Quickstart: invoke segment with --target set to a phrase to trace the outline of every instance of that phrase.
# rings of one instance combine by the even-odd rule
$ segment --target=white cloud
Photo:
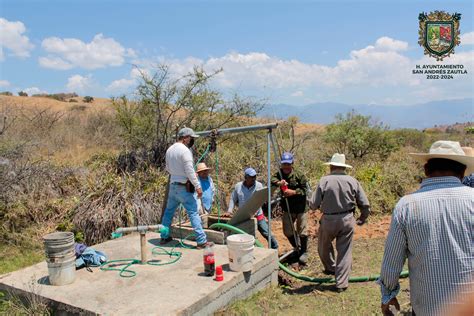
[[[86,43],[78,39],[72,38],[67,38],[63,39],[56,37],[45,38],[42,43],[42,47],[49,55],[45,57],[40,57],[39,62],[41,66],[48,68],[63,70],[78,67],[89,69],[93,69],[102,68],[110,66],[119,66],[123,64],[126,57],[132,57],[137,55],[132,49],[126,49],[118,42],[111,38],[104,37],[103,34],[97,34],[90,43]]]
[[[25,92],[30,96],[34,94],[45,94],[49,93],[45,91],[40,89],[37,87],[32,87],[28,88],[21,90]]]
[[[408,44],[407,42],[396,40],[385,36],[380,38],[376,40],[375,46],[380,49],[384,49],[394,51],[406,51],[408,48]]]
[[[9,50],[13,56],[25,58],[30,56],[30,52],[34,47],[34,45],[30,43],[30,41],[28,37],[23,34],[26,32],[26,28],[23,23],[19,21],[13,22],[7,20],[3,18],[0,18],[0,61],[3,61],[5,58],[4,48]]]
[[[474,45],[474,32],[468,32],[470,33],[465,33],[461,35],[461,45]]]
[[[0,80],[0,87],[3,88],[10,86],[10,82],[6,80]]]
[[[116,92],[124,92],[132,87],[134,87],[137,83],[135,79],[128,79],[124,78],[122,79],[116,80],[107,86],[107,91]]]
[[[201,65],[208,71],[223,68],[223,72],[216,76],[216,81],[220,86],[228,88],[247,87],[258,87],[289,88],[297,91],[316,86],[339,88],[349,85],[359,86],[404,85],[412,85],[417,83],[410,75],[411,60],[401,53],[408,49],[408,43],[387,37],[381,37],[375,43],[359,50],[351,51],[348,59],[341,60],[333,67],[317,64],[310,64],[295,60],[285,60],[259,52],[252,52],[245,54],[231,52],[221,57],[215,57],[204,60],[191,57],[182,60],[159,58],[158,62],[164,62],[170,65],[173,72],[178,75],[182,75],[192,70],[195,65]]]
[[[39,57],[39,63],[42,67],[55,69],[60,70],[66,70],[70,69],[74,67],[71,63],[69,63],[58,57]]]
[[[129,92],[131,88],[133,88],[137,86],[142,75],[149,76],[152,70],[145,68],[139,68],[135,67],[130,71],[129,78],[124,78],[112,81],[107,87],[106,89],[108,92],[119,93],[124,93]]]
[[[76,92],[80,93],[84,92],[93,87],[93,83],[91,74],[86,77],[79,75],[74,75],[68,78],[68,82],[66,86],[69,92]]]
[[[299,90],[300,91],[296,91],[291,94],[291,96],[296,97],[300,97],[304,95],[303,91]]]
[[[193,70],[196,65],[201,66],[208,72],[222,68],[224,71],[218,74],[212,81],[216,86],[227,89],[237,89],[254,93],[266,93],[275,95],[275,102],[303,102],[302,96],[306,99],[312,98],[314,102],[328,101],[354,103],[367,103],[373,100],[379,104],[410,104],[418,102],[419,97],[423,95],[423,102],[437,100],[455,95],[459,97],[472,97],[472,87],[467,87],[472,83],[474,64],[474,51],[455,53],[441,63],[428,56],[424,56],[421,47],[418,53],[421,58],[412,58],[408,57],[409,43],[384,36],[375,40],[374,44],[349,52],[348,57],[338,61],[334,66],[306,63],[297,60],[283,59],[260,52],[251,52],[247,53],[231,52],[222,56],[205,59],[190,57],[183,59],[172,59],[164,57],[158,57],[152,60],[135,61],[137,65],[151,70],[155,64],[162,63],[169,65],[173,76],[181,76]],[[468,71],[468,75],[459,75],[453,80],[428,80],[423,76],[411,74],[417,64],[437,64],[463,64]]]

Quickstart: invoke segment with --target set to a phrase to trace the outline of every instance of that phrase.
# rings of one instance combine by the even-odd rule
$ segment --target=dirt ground
[[[389,228],[391,220],[391,216],[384,216],[374,219],[369,219],[367,223],[362,226],[356,226],[355,231],[354,240],[365,239],[386,238]],[[292,247],[283,233],[282,226],[282,222],[281,218],[272,220],[272,234],[277,240],[279,244],[279,253],[282,254],[292,249]],[[308,222],[310,239],[314,240],[318,236],[319,220],[322,214],[318,211],[309,211],[309,218]],[[266,245],[267,245],[267,241],[258,233],[257,233],[259,241]]]

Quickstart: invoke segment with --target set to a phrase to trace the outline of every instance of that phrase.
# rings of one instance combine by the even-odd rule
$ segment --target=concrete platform
[[[92,273],[84,269],[76,271],[76,280],[73,284],[62,286],[53,286],[48,283],[46,261],[27,268],[0,276],[0,289],[19,295],[29,295],[34,294],[42,297],[53,307],[57,314],[68,314],[93,315],[97,314],[116,315],[191,315],[195,314],[204,315],[210,314],[236,300],[244,298],[270,285],[277,283],[278,260],[276,250],[254,248],[254,265],[252,271],[248,273],[229,272],[227,247],[223,245],[216,245],[216,265],[224,264],[224,282],[217,282],[212,278],[203,275],[202,250],[175,248],[183,253],[181,259],[174,264],[161,266],[141,265],[134,265],[130,268],[138,273],[134,278],[120,278],[117,271],[104,271],[94,268]],[[140,239],[137,233],[94,246],[95,249],[103,251],[108,255],[109,260],[129,258],[140,259]],[[148,259],[168,261],[168,256],[152,256],[151,249],[158,245],[159,235],[155,233],[148,233]]]

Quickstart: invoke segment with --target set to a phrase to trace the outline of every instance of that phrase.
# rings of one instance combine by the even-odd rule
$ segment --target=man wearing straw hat
[[[346,174],[346,168],[353,168],[346,163],[344,154],[335,153],[332,157],[330,162],[324,163],[330,167],[330,174],[321,178],[315,191],[309,202],[311,209],[319,209],[323,213],[320,222],[318,241],[318,252],[324,267],[324,274],[335,275],[336,283],[335,291],[340,292],[347,290],[352,266],[352,241],[355,224],[360,225],[364,224],[370,212],[370,205],[365,193],[360,184],[356,179]],[[354,217],[356,206],[361,210],[361,216],[356,220]],[[332,243],[335,238],[336,242],[337,257],[336,259]]]
[[[382,303],[381,309],[384,315],[392,315],[390,304],[400,309],[396,296],[400,290],[399,277],[407,257],[410,279],[410,299],[414,315],[449,315],[449,308],[444,305],[453,302],[459,302],[474,293],[474,238],[474,190],[460,183],[463,176],[474,172],[474,157],[466,155],[458,142],[448,141],[438,141],[433,143],[428,153],[412,153],[408,155],[424,165],[424,171],[427,178],[423,180],[419,190],[400,199],[394,209],[390,228],[386,243],[380,278],[377,282],[381,285]]]
[[[200,213],[209,214],[212,208],[212,205],[214,201],[215,187],[212,179],[209,174],[211,168],[207,167],[206,163],[198,163],[196,169],[196,173],[198,174],[198,178],[201,185],[202,191],[201,203],[199,205]]]

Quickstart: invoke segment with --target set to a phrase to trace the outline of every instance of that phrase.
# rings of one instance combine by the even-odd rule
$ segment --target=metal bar
[[[251,131],[262,130],[266,130],[264,129],[270,130],[278,127],[278,123],[268,123],[270,124],[265,124],[249,126],[231,128],[217,129],[217,135],[221,135],[231,133],[238,133]],[[208,130],[210,131],[206,131],[196,132],[197,135],[205,137],[210,135],[214,131],[212,130]]]
[[[268,214],[268,223],[269,229],[268,244],[268,248],[271,248],[272,244],[271,243],[271,236],[272,238],[271,231],[271,150],[270,146],[271,142],[272,129],[269,129],[267,135],[267,178],[268,200],[267,204]]]

